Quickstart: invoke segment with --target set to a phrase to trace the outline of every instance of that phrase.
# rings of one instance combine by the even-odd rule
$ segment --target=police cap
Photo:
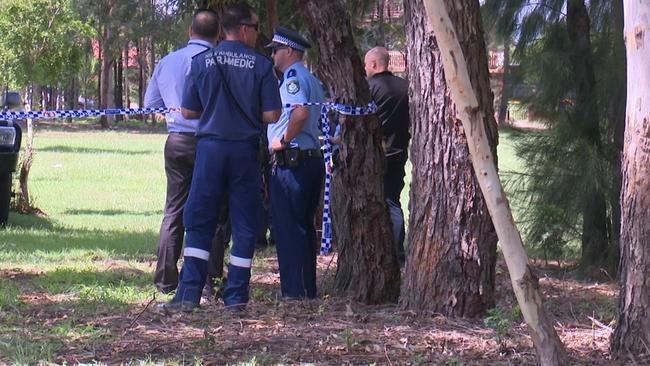
[[[310,43],[301,35],[297,31],[287,28],[281,26],[277,26],[275,30],[272,42],[265,46],[267,48],[271,48],[281,46],[287,46],[299,51],[303,52],[307,49],[311,47]]]

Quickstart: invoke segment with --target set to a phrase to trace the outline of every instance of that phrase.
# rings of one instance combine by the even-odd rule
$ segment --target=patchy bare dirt
[[[92,339],[60,339],[63,345],[56,353],[55,362],[72,364],[99,361],[109,364],[118,364],[135,360],[171,360],[191,362],[197,358],[208,364],[230,364],[255,359],[258,364],[294,364],[309,363],[333,365],[362,364],[393,365],[536,365],[536,358],[532,343],[521,320],[509,326],[499,347],[494,330],[486,327],[483,320],[450,319],[436,314],[422,315],[400,310],[397,305],[367,306],[352,302],[331,288],[336,268],[336,256],[319,257],[319,279],[321,298],[309,301],[279,301],[275,295],[279,287],[276,259],[271,252],[264,257],[257,258],[251,288],[252,300],[244,314],[234,315],[225,310],[222,303],[204,302],[200,310],[190,314],[163,316],[151,311],[152,305],[160,300],[133,304],[122,313],[99,307],[93,316],[82,316],[71,309],[63,310],[56,304],[66,299],[40,292],[30,286],[19,286],[23,292],[21,299],[29,304],[29,320],[24,327],[48,328],[73,318],[76,324],[86,324],[102,335]],[[621,365],[626,362],[609,360],[608,343],[616,311],[617,287],[614,283],[588,283],[576,281],[564,269],[539,269],[540,283],[549,312],[557,319],[556,328],[575,365]],[[505,267],[499,264],[497,286],[498,306],[507,312],[513,309],[514,299]],[[0,276],[20,283],[40,274],[15,271],[1,271]],[[113,261],[105,266],[115,271],[121,268],[119,261]],[[638,357],[634,362],[644,364]]]

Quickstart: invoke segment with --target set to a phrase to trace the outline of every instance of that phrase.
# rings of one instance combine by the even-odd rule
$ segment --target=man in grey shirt
[[[174,291],[178,284],[178,272],[177,263],[181,253],[185,229],[183,223],[183,209],[189,193],[194,166],[198,120],[184,118],[180,111],[182,97],[186,76],[190,70],[192,58],[198,54],[213,48],[217,40],[219,29],[217,14],[210,10],[199,10],[194,14],[189,32],[190,40],[186,46],[169,54],[160,60],[154,71],[145,95],[145,107],[150,108],[164,107],[169,108],[178,108],[178,111],[167,113],[165,117],[169,134],[164,148],[165,168],[167,180],[167,190],[164,217],[161,224],[157,266],[155,271],[154,282],[159,291],[166,293]],[[224,224],[218,229],[213,241],[212,255],[209,261],[208,282],[212,288],[215,280],[223,276],[223,257],[224,243],[229,236],[228,225]]]

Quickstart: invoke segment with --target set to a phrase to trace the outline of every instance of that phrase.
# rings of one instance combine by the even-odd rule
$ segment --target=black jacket
[[[394,75],[390,71],[385,71],[374,75],[368,79],[371,96],[377,106],[377,115],[382,125],[383,131],[384,139],[388,141],[392,140],[390,147],[406,151],[411,137],[409,132],[410,124],[408,100],[408,81]]]

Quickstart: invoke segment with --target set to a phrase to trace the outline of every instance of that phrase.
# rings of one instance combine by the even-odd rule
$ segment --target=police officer
[[[281,285],[281,295],[285,298],[314,298],[316,294],[316,233],[313,223],[315,212],[319,202],[324,175],[324,165],[319,142],[320,131],[318,124],[320,107],[293,105],[308,102],[321,102],[325,99],[321,82],[308,71],[302,61],[305,50],[310,47],[309,42],[295,31],[282,27],[278,27],[270,44],[274,64],[283,74],[283,81],[280,87],[280,93],[285,107],[278,122],[268,127],[268,140],[274,156],[274,162],[269,183],[273,225],[275,230]],[[287,103],[295,106],[287,108]]]
[[[260,165],[257,157],[263,122],[272,123],[280,117],[281,104],[272,62],[253,50],[258,35],[259,23],[254,9],[244,2],[225,7],[221,24],[226,38],[217,47],[195,56],[186,82],[182,104],[182,113],[185,118],[199,118],[197,152],[192,183],[184,214],[186,233],[186,243],[179,285],[174,298],[167,303],[161,304],[157,308],[167,312],[190,311],[198,306],[206,274],[211,242],[224,191],[228,194],[233,243],[223,299],[226,306],[232,310],[242,310],[249,299],[249,284],[255,240],[261,218]]]
[[[189,193],[194,164],[196,141],[195,136],[198,120],[184,118],[178,110],[165,115],[167,128],[169,133],[164,148],[165,169],[167,181],[167,188],[164,215],[161,225],[158,249],[158,259],[153,282],[161,293],[169,293],[175,290],[178,284],[178,272],[177,263],[181,253],[184,235],[183,216],[183,208]],[[218,15],[210,10],[199,10],[194,14],[189,32],[190,40],[186,46],[163,57],[155,68],[145,94],[144,105],[148,108],[180,108],[185,78],[189,72],[193,56],[213,47],[219,32]],[[223,254],[225,242],[229,236],[228,225],[221,224],[214,238],[209,264],[208,288],[223,275]]]

